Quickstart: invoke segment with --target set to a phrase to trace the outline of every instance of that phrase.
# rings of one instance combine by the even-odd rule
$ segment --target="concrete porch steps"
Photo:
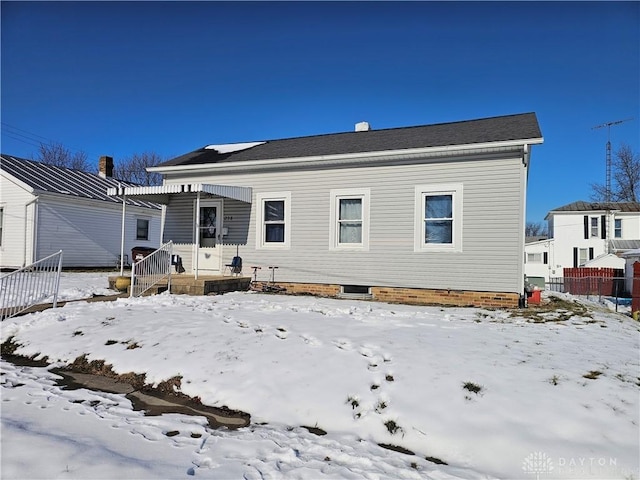
[[[171,294],[203,295],[224,293],[234,291],[244,291],[248,290],[251,282],[251,277],[213,276],[200,276],[196,279],[193,275],[181,275],[172,275],[171,280]],[[167,290],[167,281],[158,284],[145,293],[145,295],[157,294]]]

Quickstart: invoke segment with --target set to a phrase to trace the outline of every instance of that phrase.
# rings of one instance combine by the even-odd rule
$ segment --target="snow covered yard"
[[[426,307],[235,292],[217,297],[158,296],[104,303],[79,302],[3,322],[2,339],[20,345],[16,353],[66,364],[85,354],[88,360],[105,360],[116,373],[143,372],[151,385],[180,376],[180,391],[213,406],[225,406],[251,413],[252,426],[235,431],[210,430],[203,418],[178,415],[144,417],[121,395],[58,388],[48,369],[17,367],[2,361],[2,478],[176,478],[194,475],[209,478],[582,478],[639,478],[639,429],[640,403],[639,324],[627,317],[567,296],[556,297],[556,308],[538,312]],[[398,446],[413,452],[414,456],[381,448],[379,444]],[[303,427],[322,428],[328,435],[315,436]]]

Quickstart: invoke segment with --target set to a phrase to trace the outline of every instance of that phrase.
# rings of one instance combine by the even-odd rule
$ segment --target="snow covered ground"
[[[117,373],[141,372],[152,385],[179,375],[182,393],[199,397],[204,404],[242,410],[251,414],[252,426],[235,431],[209,429],[204,418],[180,415],[144,416],[124,396],[84,390],[64,390],[54,384],[56,376],[44,368],[20,367],[1,361],[2,478],[248,478],[372,478],[639,479],[640,371],[640,325],[629,317],[610,312],[596,303],[565,297],[560,309],[532,317],[530,310],[516,311],[411,306],[246,293],[201,297],[166,295],[101,303],[72,302],[60,308],[3,321],[2,342],[12,337],[21,355],[46,357],[60,366],[86,353],[88,360],[105,360]],[[81,289],[91,292],[92,275],[98,288],[106,288],[106,275],[83,274]],[[415,453],[410,455],[381,448],[379,444],[400,446]],[[62,282],[62,296],[77,287],[70,278]],[[329,433],[319,437],[301,427],[319,427]]]

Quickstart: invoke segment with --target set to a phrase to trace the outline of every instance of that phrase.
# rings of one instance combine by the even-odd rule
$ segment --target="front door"
[[[222,201],[203,200],[200,202],[199,223],[196,234],[199,236],[198,261],[198,271],[205,273],[219,273],[221,269],[221,249],[222,233],[221,229],[222,209]]]

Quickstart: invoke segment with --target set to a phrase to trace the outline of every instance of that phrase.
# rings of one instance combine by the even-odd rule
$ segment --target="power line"
[[[61,142],[54,140],[4,122],[0,122],[2,126],[2,134],[7,136],[12,139],[32,146],[39,147],[42,145],[50,146],[48,147],[61,146],[72,153],[79,154],[83,153],[88,155],[87,152],[70,147]]]

